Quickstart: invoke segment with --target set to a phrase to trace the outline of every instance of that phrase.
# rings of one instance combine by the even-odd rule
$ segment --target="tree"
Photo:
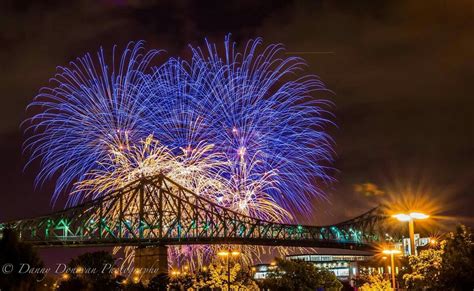
[[[361,291],[373,291],[392,290],[390,281],[386,279],[380,274],[376,273],[377,274],[373,274],[365,276],[364,279],[366,282],[360,288]]]
[[[72,278],[72,279],[65,281],[62,282],[59,286],[58,290],[61,291],[65,291],[86,290],[90,290],[87,285],[85,281],[79,278]]]
[[[463,225],[459,225],[455,232],[450,233],[442,245],[443,253],[441,256],[442,260],[442,264],[440,268],[439,282],[440,288],[444,288],[444,290],[474,290],[474,235],[470,229]]]
[[[437,288],[439,284],[439,277],[441,266],[443,250],[441,249],[427,249],[420,252],[418,256],[409,256],[408,260],[409,266],[409,271],[403,275],[403,279],[405,284],[407,288],[412,289],[421,289],[425,288],[432,289]]]
[[[474,237],[470,229],[465,226],[459,225],[455,232],[450,233],[445,240],[440,243],[440,247],[421,251],[419,256],[409,256],[409,267],[406,274],[402,275],[407,288],[438,290],[470,290],[474,289]]]
[[[184,274],[174,277],[172,277],[169,284],[170,290],[187,290],[193,286],[194,281],[192,275],[188,274]]]
[[[334,274],[326,269],[318,269],[312,263],[301,261],[294,261],[277,259],[277,267],[269,273],[267,279],[264,280],[262,287],[269,288],[272,290],[296,290],[300,291],[307,290],[313,290],[316,288],[323,288],[326,290],[341,290],[342,285]]]
[[[44,270],[42,261],[39,258],[37,254],[29,244],[26,244],[19,241],[15,232],[9,228],[5,228],[3,231],[3,236],[0,242],[0,266],[8,268],[0,270],[0,289],[9,290],[28,290],[33,289],[46,274],[40,270]],[[31,273],[31,269],[40,271],[36,273]]]
[[[169,277],[165,274],[158,274],[158,275],[152,278],[149,283],[147,287],[151,290],[164,291],[168,290],[167,289],[167,286],[169,282]]]
[[[96,251],[98,252],[85,253],[73,259],[68,264],[67,269],[71,278],[61,282],[60,287],[63,290],[67,290],[71,291],[78,290],[112,290],[117,289],[118,284],[112,278],[112,270],[114,266],[114,259],[111,254],[105,251]]]
[[[227,282],[228,278],[227,271],[227,266],[220,264],[216,264],[214,265],[210,265],[206,271],[197,271],[195,276],[194,281],[193,287],[200,290],[211,290],[214,288],[219,288],[222,290],[227,290],[228,286]],[[249,270],[243,269],[240,264],[236,263],[231,267],[230,274],[231,290],[258,290],[258,286],[253,280]]]
[[[209,280],[205,283],[211,288],[219,288],[227,290],[227,279],[228,281],[227,265],[218,264],[216,265],[209,265]],[[233,265],[230,269],[230,284],[235,285],[238,272],[242,269],[239,263]]]

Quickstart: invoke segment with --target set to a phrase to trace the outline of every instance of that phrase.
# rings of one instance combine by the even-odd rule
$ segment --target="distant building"
[[[380,262],[380,259],[374,259],[374,253],[362,251],[342,249],[316,249],[316,253],[310,253],[294,254],[284,257],[289,260],[299,260],[313,263],[317,268],[325,268],[334,273],[339,280],[352,283],[352,279],[360,274],[360,270],[370,273],[376,272],[389,275],[392,271],[389,265],[384,261]],[[258,264],[253,267],[254,273],[254,279],[260,280],[265,279],[272,268],[276,268],[271,264]],[[395,243],[394,247],[403,251],[403,255],[407,256],[410,252],[410,245],[409,238],[403,238],[401,242]],[[420,238],[420,234],[415,234],[415,245],[421,249],[430,244],[431,238]],[[395,271],[398,275],[398,266]]]
[[[416,251],[418,254],[418,248],[421,247],[427,246],[430,242],[431,239],[428,237],[422,238],[421,239],[419,234],[415,234],[414,236],[415,240]],[[403,252],[404,255],[409,255],[410,253],[411,246],[410,245],[410,239],[408,238],[403,238],[401,243],[400,243],[403,248],[401,248]]]
[[[350,282],[352,278],[359,274],[359,263],[371,260],[374,253],[361,251],[341,249],[317,249],[317,253],[303,254],[295,254],[286,256],[286,259],[291,260],[299,260],[313,263],[317,268],[325,268],[334,273],[339,280],[343,281]],[[274,267],[270,264],[260,264],[254,266],[254,278],[258,280],[261,279],[265,279],[269,271]]]

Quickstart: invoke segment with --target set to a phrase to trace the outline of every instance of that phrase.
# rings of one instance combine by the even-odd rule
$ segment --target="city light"
[[[429,215],[423,213],[417,212],[413,212],[409,214],[411,218],[420,220],[422,219],[426,219],[430,217]]]
[[[399,250],[397,249],[385,249],[381,252],[384,254],[390,255],[391,261],[391,271],[392,283],[392,287],[395,291],[396,286],[395,275],[395,268],[394,255],[395,255],[403,253]]]
[[[404,222],[409,221],[413,219],[420,220],[429,218],[430,216],[426,214],[418,212],[412,212],[408,214],[401,213],[392,215],[392,217]]]
[[[423,220],[429,218],[430,216],[426,214],[419,212],[410,212],[409,214],[401,213],[396,214],[392,215],[392,216],[400,221],[409,223],[409,227],[410,247],[410,254],[412,255],[416,255],[416,248],[414,234],[415,233],[414,228],[414,220]]]
[[[233,256],[239,256],[240,254],[240,252],[238,251],[232,251],[231,254]]]
[[[217,254],[218,256],[225,257],[229,256],[229,252],[227,251],[219,251]]]
[[[226,258],[227,270],[227,284],[228,290],[231,290],[230,275],[230,260],[232,257],[236,257],[240,255],[241,254],[239,251],[235,250],[222,250],[217,253],[219,257],[224,257]]]
[[[173,270],[171,273],[172,276],[178,276],[182,273],[181,272],[177,270]]]
[[[383,253],[386,254],[392,255],[392,254],[394,255],[403,253],[399,250],[394,249],[392,250],[383,250]]]
[[[412,219],[409,215],[405,214],[396,214],[391,216],[399,220],[400,221],[407,222],[405,221],[410,221]]]

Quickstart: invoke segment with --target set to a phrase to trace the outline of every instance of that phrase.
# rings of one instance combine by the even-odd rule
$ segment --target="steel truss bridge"
[[[225,244],[248,245],[319,247],[326,247],[360,249],[367,249],[372,242],[381,240],[380,227],[386,217],[379,208],[375,208],[353,219],[333,225],[323,226],[315,226],[284,224],[253,218],[225,208],[194,193],[161,174],[153,177],[142,178],[110,194],[83,204],[44,216],[25,219],[0,224],[0,229],[7,227],[15,230],[21,240],[37,246],[67,246],[65,247],[108,245],[144,246],[191,244]]]

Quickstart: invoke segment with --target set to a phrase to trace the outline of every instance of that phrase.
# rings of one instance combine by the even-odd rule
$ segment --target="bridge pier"
[[[159,246],[144,247],[140,247],[135,250],[135,255],[134,262],[136,274],[140,276],[140,281],[147,285],[151,279],[157,275],[164,276],[168,276],[168,260],[167,255],[168,247],[165,245],[157,245]]]

